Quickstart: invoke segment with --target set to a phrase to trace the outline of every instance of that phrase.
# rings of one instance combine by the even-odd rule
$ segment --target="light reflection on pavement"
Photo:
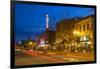
[[[35,51],[31,51],[23,50],[21,51],[17,51],[15,52],[16,56],[15,54],[16,59],[15,57],[15,62],[16,66],[21,65],[31,65],[40,64],[44,64],[57,63],[65,63],[72,62],[76,62],[87,61],[85,60],[81,60],[84,58],[79,58],[81,57],[77,58],[72,56],[72,57],[68,55],[66,57],[66,55],[51,53],[40,53]]]

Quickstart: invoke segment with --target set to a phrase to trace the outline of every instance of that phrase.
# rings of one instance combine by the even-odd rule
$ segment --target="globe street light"
[[[29,45],[32,45],[32,42],[30,40]]]
[[[76,34],[76,31],[72,32],[75,34]]]
[[[80,32],[75,30],[73,32],[75,36],[76,39],[75,40],[79,40],[77,39],[79,36]],[[76,45],[74,46],[77,47],[75,46],[79,44],[76,44],[76,41],[72,44]],[[76,54],[78,51],[79,50],[75,50]]]
[[[80,32],[75,30],[73,33],[76,35],[79,35],[80,33]]]

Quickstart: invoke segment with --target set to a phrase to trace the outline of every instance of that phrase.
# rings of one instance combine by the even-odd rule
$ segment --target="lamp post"
[[[31,41],[29,41],[29,48],[33,48],[33,42]]]
[[[76,40],[79,40],[77,38],[79,37],[80,33],[79,31],[74,30],[73,33],[75,36],[74,46],[76,46]],[[79,52],[77,50],[74,52]]]
[[[75,34],[73,35],[79,35],[80,33],[80,32],[75,30],[73,33]]]
[[[32,45],[32,42],[30,40],[29,45]]]

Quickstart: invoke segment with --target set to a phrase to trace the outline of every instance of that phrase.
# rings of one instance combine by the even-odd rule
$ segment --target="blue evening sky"
[[[46,14],[50,15],[49,16],[49,28],[53,30],[55,29],[55,27],[56,23],[63,19],[78,17],[84,17],[94,14],[94,9],[92,8],[74,7],[66,6],[50,6],[44,5],[28,4],[16,4],[15,7],[15,40],[18,41],[29,38],[33,38],[34,39],[38,37],[41,33],[45,31],[46,27],[45,28],[46,22]]]

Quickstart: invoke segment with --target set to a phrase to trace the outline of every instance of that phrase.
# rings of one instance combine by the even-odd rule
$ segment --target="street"
[[[15,62],[16,66],[24,65],[28,65],[43,64],[57,63],[61,63],[76,62],[89,61],[93,61],[94,60],[93,53],[92,55],[90,54],[83,54],[79,53],[75,54],[69,53],[68,54],[63,52],[51,52],[45,53],[34,51],[24,50],[20,50],[22,51],[16,51],[15,54],[16,54],[15,57]]]
[[[47,64],[66,63],[78,63],[83,62],[96,61],[96,54],[95,49],[96,51],[96,47],[95,36],[96,38],[95,31],[95,11],[94,7],[87,8],[81,7],[69,6],[63,7],[65,6],[58,7],[60,6],[54,6],[41,5],[41,7],[35,4],[29,5],[30,4],[26,5],[23,6],[19,4],[17,6],[16,4],[15,15],[16,13],[15,20],[15,29],[13,32],[15,33],[14,40],[12,43],[14,42],[15,43],[11,46],[14,46],[15,52],[15,66],[21,66],[32,65]],[[21,12],[26,12],[24,13]]]

